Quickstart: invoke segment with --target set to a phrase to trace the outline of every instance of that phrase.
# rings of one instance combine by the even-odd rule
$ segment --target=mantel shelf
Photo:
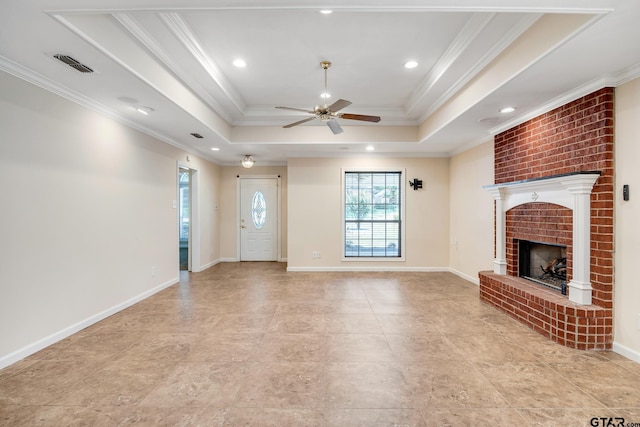
[[[560,205],[573,210],[575,207],[575,194],[590,194],[595,183],[602,173],[599,172],[577,172],[579,173],[566,174],[529,180],[517,181],[500,184],[488,185],[483,187],[493,195],[496,200],[503,200],[502,207],[505,212],[514,207],[522,204],[534,202],[546,202]]]

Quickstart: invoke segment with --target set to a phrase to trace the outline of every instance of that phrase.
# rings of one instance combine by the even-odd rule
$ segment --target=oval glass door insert
[[[251,212],[253,222],[256,229],[261,229],[265,225],[266,219],[266,201],[264,196],[262,192],[256,191],[254,194],[252,199]]]

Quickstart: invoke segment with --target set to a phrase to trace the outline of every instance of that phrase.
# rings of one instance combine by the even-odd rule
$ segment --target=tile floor
[[[611,352],[581,352],[556,345],[478,300],[478,287],[449,273],[286,273],[284,263],[224,263],[198,274],[183,273],[181,283],[0,371],[0,425],[101,426],[140,425],[159,426],[513,426],[601,426],[591,418],[624,418],[626,423],[640,423],[640,365]]]

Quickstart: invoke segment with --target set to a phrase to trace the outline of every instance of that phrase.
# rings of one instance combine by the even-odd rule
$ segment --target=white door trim
[[[241,181],[243,179],[277,179],[277,202],[278,206],[277,215],[277,229],[276,233],[277,247],[277,261],[282,263],[281,242],[281,229],[282,231],[281,218],[282,207],[281,198],[281,175],[277,174],[271,175],[237,175],[236,186],[236,246],[237,250],[236,254],[236,258],[239,262],[241,258]]]

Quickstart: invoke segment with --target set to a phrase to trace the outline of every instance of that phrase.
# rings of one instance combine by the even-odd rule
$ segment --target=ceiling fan
[[[357,120],[371,122],[378,122],[382,119],[378,116],[343,113],[337,112],[352,104],[349,100],[339,99],[331,105],[324,104],[324,106],[316,105],[313,110],[308,110],[296,108],[280,106],[274,108],[297,111],[301,111],[306,113],[313,114],[313,117],[309,117],[299,121],[283,126],[284,128],[288,128],[308,122],[315,119],[319,119],[326,123],[334,134],[341,134],[343,130],[339,123],[334,119],[338,118],[352,120]],[[328,61],[322,61],[320,64],[324,72],[324,90],[325,101],[328,97],[327,82],[327,70],[331,67],[332,63]]]

